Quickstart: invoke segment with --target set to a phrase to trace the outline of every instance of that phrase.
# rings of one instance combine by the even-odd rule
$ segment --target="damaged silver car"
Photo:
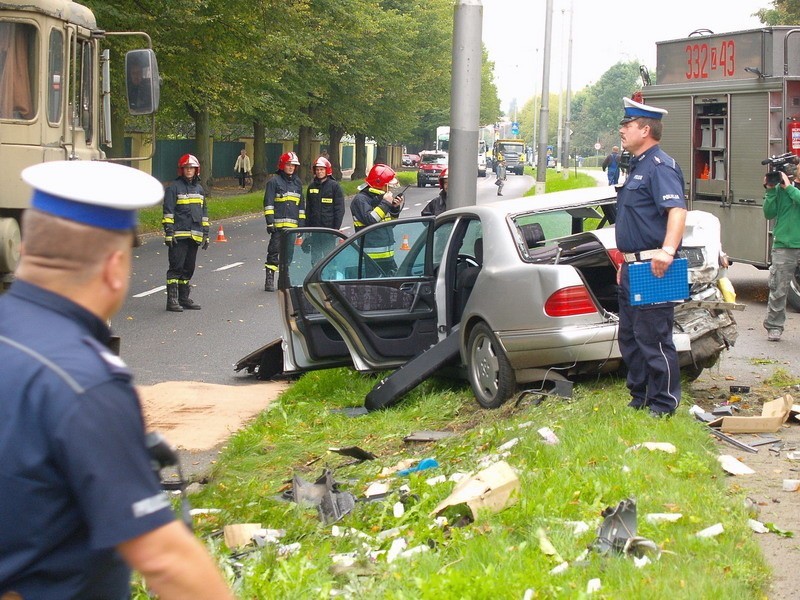
[[[301,249],[294,245],[294,234],[286,237],[279,280],[284,336],[240,360],[235,367],[266,377],[346,364],[366,373],[397,369],[369,394],[364,405],[371,410],[388,407],[431,374],[456,374],[468,379],[478,402],[485,408],[497,408],[514,395],[521,385],[615,371],[624,368],[617,343],[618,313],[616,276],[623,257],[615,246],[616,197],[606,188],[590,188],[453,209],[436,217],[406,218],[374,225],[347,239],[338,231],[308,228],[295,231],[304,238]],[[712,214],[690,210],[681,255],[689,260],[690,298],[677,304],[673,337],[683,370],[692,379],[716,362],[721,352],[734,343],[738,333],[731,311],[743,306],[724,302],[719,287],[720,224]],[[375,255],[376,244],[382,246],[382,255]]]

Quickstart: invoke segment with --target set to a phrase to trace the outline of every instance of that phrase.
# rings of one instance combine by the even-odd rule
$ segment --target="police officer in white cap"
[[[129,167],[103,162],[65,161],[40,164],[23,170],[22,178],[34,188],[31,206],[22,217],[22,255],[13,285],[0,299],[0,378],[3,388],[0,427],[0,596],[40,599],[93,598],[123,599],[130,596],[130,568],[140,571],[150,587],[161,598],[232,598],[209,554],[182,522],[176,520],[148,456],[141,407],[126,365],[106,348],[111,335],[106,324],[122,305],[127,293],[138,208],[159,203],[164,189],[153,177]]]
[[[649,261],[652,273],[660,279],[670,266],[682,241],[686,216],[685,187],[682,172],[676,161],[661,149],[662,117],[667,114],[666,110],[624,98],[624,114],[619,130],[623,146],[632,155],[626,180],[618,190],[617,215],[615,227],[617,247],[624,255],[626,260],[619,273],[619,346],[628,371],[627,386],[631,395],[629,406],[656,417],[671,416],[680,404],[681,393],[678,357],[672,338],[674,307],[670,303],[642,306],[631,306],[628,262]]]

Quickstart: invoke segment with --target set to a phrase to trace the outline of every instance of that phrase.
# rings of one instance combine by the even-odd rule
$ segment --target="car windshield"
[[[501,152],[505,153],[509,152],[522,153],[524,150],[524,146],[521,144],[501,144],[500,147]]]
[[[433,164],[446,165],[448,161],[447,155],[435,154],[433,155],[425,155],[421,157],[421,163],[426,164]]]

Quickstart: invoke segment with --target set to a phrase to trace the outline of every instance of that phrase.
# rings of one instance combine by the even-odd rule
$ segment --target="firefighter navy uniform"
[[[306,218],[304,197],[300,178],[294,172],[291,176],[279,169],[267,183],[263,203],[267,229],[271,235],[268,245],[265,266],[267,272],[271,271],[273,276],[278,270],[279,266],[281,237],[283,233],[303,226]],[[292,260],[293,244],[287,244],[286,248],[289,255],[285,257],[288,265]]]
[[[327,175],[323,181],[315,177],[306,190],[306,227],[322,227],[339,230],[343,221],[345,208],[345,197],[339,182]],[[335,247],[335,239],[327,236],[322,238],[309,238],[304,241],[303,249],[307,250],[307,245],[310,244],[311,259],[313,263],[317,262]]]
[[[198,247],[207,248],[209,237],[209,221],[204,190],[196,174],[190,181],[181,174],[166,188],[163,204],[163,217],[162,222],[165,234],[165,241],[169,247],[169,266],[166,277],[168,297],[173,299],[172,305],[176,312],[181,312],[180,308],[199,309],[199,305],[189,299],[190,282],[195,270]]]
[[[672,339],[672,327],[674,320],[674,306],[670,303],[631,306],[627,263],[622,265],[619,295],[620,324],[619,331],[619,346],[628,370],[627,385],[632,397],[631,406],[638,408],[648,407],[652,412],[670,414],[676,410],[680,400],[680,376],[677,352]],[[622,252],[632,254],[660,248],[666,235],[668,208],[686,208],[684,196],[684,180],[680,166],[657,145],[637,156],[631,158],[628,175],[623,185],[618,189],[616,231],[617,248]]]
[[[375,223],[396,219],[400,216],[401,206],[396,206],[384,199],[385,191],[368,186],[356,194],[351,202],[351,210],[355,232]],[[375,274],[378,276],[390,276],[396,271],[397,267],[394,257],[395,251],[395,241],[393,232],[391,228],[385,227],[366,236],[364,242],[365,253],[373,260],[380,271]]]
[[[102,319],[73,300],[20,278],[0,298],[0,380],[3,386],[0,431],[0,593],[2,597],[47,600],[74,598],[129,598],[130,570],[114,547],[175,521],[173,513],[148,456],[140,405],[126,364],[109,350],[110,330]],[[23,180],[35,187],[32,209],[100,229],[133,231],[136,225],[136,208],[158,204],[164,193],[161,183],[148,175],[121,165],[88,161],[38,164],[23,171]]]

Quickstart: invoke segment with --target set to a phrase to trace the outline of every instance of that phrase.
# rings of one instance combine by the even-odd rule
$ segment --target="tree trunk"
[[[207,107],[201,107],[198,111],[187,104],[187,112],[193,119],[195,123],[195,154],[201,166],[200,171],[200,181],[204,188],[206,193],[210,195],[210,188],[213,184],[211,154],[210,115]]]
[[[266,128],[264,122],[256,120],[253,124],[254,139],[253,162],[252,168],[253,174],[253,189],[261,190],[265,189],[267,179],[266,158],[265,148],[266,138]]]
[[[344,131],[340,128],[330,124],[329,129],[329,146],[328,151],[329,155],[329,159],[332,165],[334,178],[340,181],[342,178],[341,159],[339,150]]]
[[[311,166],[316,157],[311,157],[311,146],[313,134],[312,127],[303,125],[299,129],[298,140],[299,158],[301,163],[296,172],[301,181],[309,182],[313,177],[310,175],[312,172]]]
[[[361,133],[355,133],[355,167],[351,176],[351,180],[365,179],[366,175],[366,135]]]
[[[381,144],[377,146],[377,151],[376,156],[375,163],[389,164],[388,157],[388,146]]]

